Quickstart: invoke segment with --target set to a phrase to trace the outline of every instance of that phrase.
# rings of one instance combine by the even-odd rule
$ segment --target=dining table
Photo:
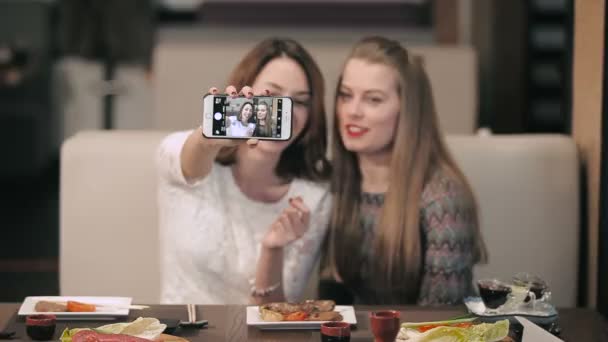
[[[208,320],[208,326],[202,329],[192,328],[178,328],[174,334],[192,342],[203,341],[284,341],[290,342],[307,341],[321,341],[319,330],[306,330],[280,331],[262,330],[247,325],[246,312],[246,306],[234,305],[196,305],[196,313],[198,319]],[[415,322],[443,320],[467,314],[465,306],[447,307],[430,307],[408,306],[391,307],[379,306],[355,306],[357,325],[352,329],[351,341],[373,341],[373,336],[369,324],[369,312],[390,309],[401,311],[401,321]],[[566,308],[558,310],[561,333],[559,337],[564,341],[579,342],[593,342],[608,341],[608,322],[603,316],[593,309],[581,308]],[[128,316],[112,321],[64,321],[58,320],[54,340],[58,341],[62,331],[66,327],[74,328],[81,327],[95,327],[114,322],[131,321],[139,317],[153,317],[161,319],[169,319],[188,320],[187,305],[150,305],[144,310],[130,310]],[[24,318],[17,315],[20,303],[0,303],[0,330],[15,332],[14,341],[30,341],[26,333]]]

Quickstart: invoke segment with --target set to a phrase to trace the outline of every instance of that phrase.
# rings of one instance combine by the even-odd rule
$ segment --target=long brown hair
[[[476,234],[474,245],[474,262],[486,261],[486,250],[480,235],[476,209],[473,193],[464,175],[448,151],[440,132],[430,83],[421,61],[409,55],[408,51],[397,42],[379,37],[369,37],[356,44],[347,60],[356,58],[372,63],[387,65],[395,69],[399,79],[398,91],[401,101],[401,106],[398,125],[395,132],[390,169],[390,186],[385,198],[376,230],[374,250],[374,278],[391,288],[405,289],[406,301],[415,301],[419,289],[422,261],[422,240],[420,224],[420,206],[423,190],[437,170],[454,180],[469,194],[472,203]],[[333,164],[332,190],[334,195],[329,243],[329,255],[325,262],[332,274],[347,283],[358,281],[359,267],[353,258],[361,248],[362,236],[359,227],[360,204],[362,176],[359,168],[356,154],[347,150],[340,138],[339,123],[335,119],[332,149]],[[340,76],[338,91],[342,80]]]
[[[251,112],[250,116],[247,121],[249,123],[254,121],[253,116],[255,115],[254,111],[254,107],[252,103],[250,102],[245,102],[241,107],[238,114],[237,115],[237,120],[240,122],[242,122],[242,115],[244,110],[246,106],[250,106],[251,110]]]
[[[277,176],[289,181],[294,178],[301,178],[316,181],[329,179],[330,171],[330,165],[325,155],[327,144],[327,133],[326,116],[324,104],[324,81],[319,68],[309,53],[298,43],[292,39],[272,38],[261,42],[252,49],[240,62],[229,77],[228,83],[240,90],[243,86],[253,84],[259,73],[271,60],[281,57],[286,57],[291,59],[301,66],[306,76],[311,94],[310,104],[308,108],[309,114],[307,123],[300,135],[283,151],[276,169]],[[229,165],[235,162],[236,147],[228,147],[222,149],[215,160],[224,165]]]

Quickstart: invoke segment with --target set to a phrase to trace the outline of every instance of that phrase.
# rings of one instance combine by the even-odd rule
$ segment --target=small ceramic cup
[[[32,315],[26,317],[26,331],[28,336],[33,340],[44,341],[53,339],[53,336],[55,332],[56,322],[56,316],[52,315]]]
[[[321,325],[321,342],[350,342],[350,324],[345,322],[326,322]]]
[[[376,311],[370,313],[370,324],[372,332],[375,338],[375,342],[391,342],[395,341],[397,335],[400,329],[400,312],[392,310],[388,310],[386,311]]]

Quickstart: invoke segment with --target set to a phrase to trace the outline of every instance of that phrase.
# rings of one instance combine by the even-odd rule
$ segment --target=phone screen
[[[254,97],[250,99],[241,97],[237,98],[232,98],[224,96],[215,96],[213,100],[213,136],[228,137],[256,137],[281,138],[283,99],[274,97]]]

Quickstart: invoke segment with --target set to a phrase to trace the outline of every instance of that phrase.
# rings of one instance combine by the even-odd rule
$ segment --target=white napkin
[[[522,342],[554,342],[563,341],[548,332],[525,318],[520,316],[516,316],[516,318],[524,327],[523,331],[523,335]]]

